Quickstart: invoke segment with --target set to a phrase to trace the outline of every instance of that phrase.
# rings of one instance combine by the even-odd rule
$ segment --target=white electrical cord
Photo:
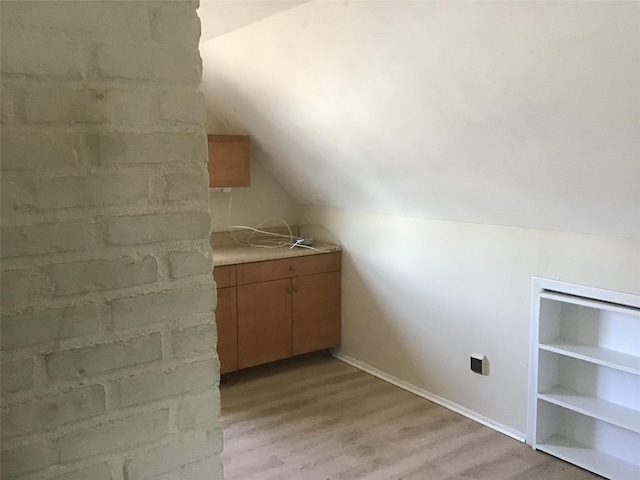
[[[337,250],[340,246],[339,242],[332,248],[327,250],[316,248],[310,245],[305,245],[303,242],[307,239],[295,237],[292,232],[291,228],[285,220],[276,217],[272,217],[261,222],[257,227],[253,227],[238,225],[228,227],[229,235],[234,241],[240,245],[246,245],[257,248],[275,248],[288,247],[291,249],[295,247],[311,249],[318,252],[325,253]],[[276,220],[282,223],[288,231],[288,235],[261,230],[262,225],[272,220]],[[236,234],[240,231],[246,231],[251,232],[247,240],[241,240]]]
[[[284,219],[272,217],[262,221],[256,228],[238,225],[230,226],[228,230],[231,237],[237,243],[241,245],[246,245],[258,248],[276,248],[285,246],[289,246],[293,243],[295,238],[292,233],[291,229]],[[277,220],[283,223],[287,229],[290,235],[285,235],[267,231],[261,230],[261,227],[270,220]],[[247,240],[241,240],[236,236],[236,232],[245,230],[251,232]],[[263,236],[256,236],[260,234]],[[287,239],[286,241],[282,239]]]

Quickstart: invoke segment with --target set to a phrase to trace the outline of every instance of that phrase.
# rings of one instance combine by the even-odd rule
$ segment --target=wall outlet
[[[470,360],[470,367],[473,372],[483,375],[489,375],[489,370],[488,360],[486,355],[477,353],[472,353]]]

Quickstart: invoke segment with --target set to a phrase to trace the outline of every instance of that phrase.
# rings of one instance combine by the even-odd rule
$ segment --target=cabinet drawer
[[[236,285],[236,265],[228,265],[224,266],[216,266],[213,271],[214,279],[218,288],[223,288]]]
[[[238,285],[248,284],[273,280],[295,277],[303,275],[335,271],[339,271],[341,263],[341,252],[334,252],[330,253],[314,255],[242,264],[238,265],[237,277]]]

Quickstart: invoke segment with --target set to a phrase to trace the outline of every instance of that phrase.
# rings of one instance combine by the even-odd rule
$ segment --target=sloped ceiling
[[[311,1],[200,44],[204,67],[203,86],[209,114],[228,131],[248,132],[261,152],[260,160],[298,202],[404,216],[640,237],[640,4],[633,2],[312,2]]]
[[[293,0],[200,0],[198,11],[201,21],[201,43],[246,26],[301,4],[308,0],[297,1]]]

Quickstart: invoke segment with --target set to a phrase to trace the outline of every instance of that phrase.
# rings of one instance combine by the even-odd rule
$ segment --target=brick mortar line
[[[158,177],[169,174],[203,174],[207,172],[205,163],[200,163],[192,162],[190,163],[159,163],[153,164],[149,163],[131,164],[97,165],[93,165],[89,164],[85,165],[64,167],[44,167],[34,172],[28,169],[1,170],[6,174],[10,174],[27,176],[32,180],[46,180],[63,177],[74,177],[83,178],[95,175],[98,178],[107,178],[114,176],[125,174],[144,174],[151,173]],[[191,199],[192,202],[199,201]]]
[[[188,289],[191,287],[200,287],[211,286],[213,292],[215,288],[214,284],[207,274],[196,277],[187,277],[168,280],[157,281],[152,284],[137,285],[115,289],[60,296],[54,296],[38,301],[33,301],[29,303],[15,305],[10,308],[2,308],[2,315],[17,314],[31,310],[40,310],[40,307],[44,307],[57,308],[81,304],[96,302],[102,302],[107,303],[122,299],[131,298],[152,294],[169,293]],[[5,273],[10,270],[1,270]]]
[[[35,224],[85,220],[89,219],[97,221],[133,216],[149,216],[176,213],[208,213],[209,200],[204,198],[201,200],[151,204],[124,205],[104,207],[81,207],[53,209],[30,213],[19,213],[21,222],[15,222],[11,215],[3,215],[3,225],[10,226],[31,225]],[[153,243],[168,243],[193,240],[167,240]],[[30,220],[31,224],[23,223]],[[206,205],[206,210],[202,208]],[[150,245],[144,243],[140,245]],[[138,245],[128,245],[133,247]]]
[[[43,357],[49,354],[60,351],[67,351],[86,347],[116,342],[160,332],[202,327],[216,324],[212,314],[199,314],[165,323],[157,323],[135,328],[113,331],[100,331],[90,334],[62,340],[58,340],[2,351],[2,365],[34,357]]]
[[[172,249],[160,248],[138,249],[133,252],[129,249],[108,247],[101,247],[70,252],[48,253],[27,256],[11,257],[2,258],[2,262],[9,265],[0,271],[22,270],[24,266],[38,269],[42,269],[50,266],[92,262],[101,260],[108,261],[120,259],[128,257],[135,261],[140,261],[149,256],[156,258],[160,267],[160,262],[169,263],[169,255],[175,253],[182,253],[195,252],[206,255],[203,251],[208,248],[195,245],[188,249],[176,250]],[[179,280],[169,277],[168,270],[165,275],[159,277],[163,280]],[[211,270],[213,270],[213,258],[209,256],[202,262],[211,261]],[[198,276],[203,274],[199,274],[188,277]]]
[[[199,363],[218,359],[217,353],[213,352],[195,356],[177,359],[162,360],[131,366],[84,378],[78,384],[78,380],[65,380],[53,381],[36,389],[4,395],[2,399],[2,409],[55,397],[82,388],[98,385],[106,387],[108,383],[128,378],[132,378],[159,372],[165,374],[174,372],[177,368],[186,367]],[[118,411],[126,407],[119,406],[110,411]],[[177,394],[167,398],[183,395]],[[145,403],[141,408],[150,403]]]

